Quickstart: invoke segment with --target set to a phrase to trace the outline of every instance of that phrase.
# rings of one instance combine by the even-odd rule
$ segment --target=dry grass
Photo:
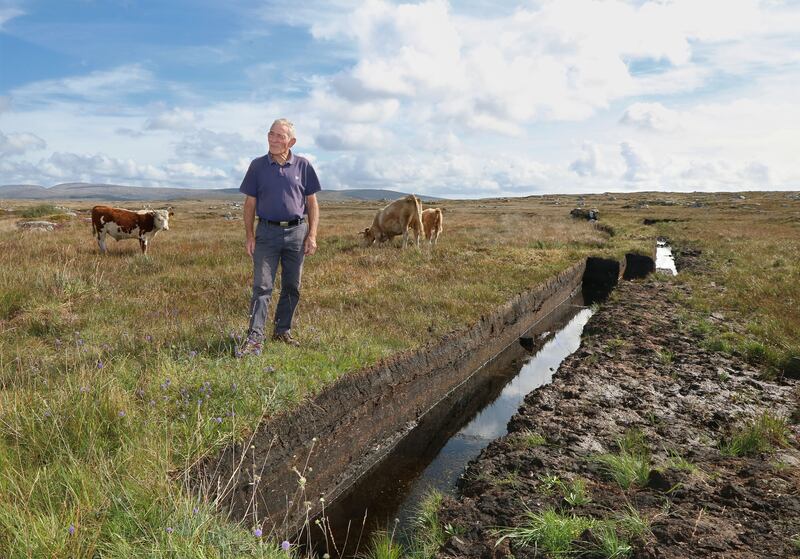
[[[668,235],[677,245],[702,247],[710,275],[679,275],[677,281],[693,282],[696,308],[723,309],[732,327],[709,330],[709,339],[732,332],[748,340],[754,357],[761,343],[768,363],[776,363],[797,351],[798,328],[797,233],[799,202],[778,194],[752,196],[762,204],[748,209],[732,195],[669,195],[678,205],[624,208],[642,200],[666,195],[586,196],[586,206],[599,208],[602,222],[613,226],[614,236],[568,217],[576,196],[444,203],[444,230],[437,249],[362,248],[356,234],[370,223],[378,202],[323,203],[318,254],[307,261],[295,333],[305,344],[299,349],[267,344],[264,356],[235,359],[234,348],[246,325],[252,268],[243,248],[242,221],[222,219],[226,213],[241,214],[226,201],[177,202],[171,231],[158,235],[144,258],[134,240],[111,244],[108,256],[100,257],[85,216],[92,203],[64,203],[84,213],[50,233],[19,232],[13,224],[22,212],[37,203],[9,203],[19,214],[0,216],[0,506],[0,556],[138,556],[151,551],[213,558],[226,548],[231,556],[267,557],[277,549],[254,537],[252,526],[231,526],[173,481],[173,475],[195,459],[245,435],[264,415],[292,405],[343,375],[393,353],[414,348],[473,321],[517,293],[530,288],[589,254],[619,257],[629,250],[651,252],[656,234]],[[644,217],[685,219],[651,226],[641,224]],[[704,198],[705,208],[687,207],[695,198]],[[74,525],[81,537],[70,536],[68,526]]]

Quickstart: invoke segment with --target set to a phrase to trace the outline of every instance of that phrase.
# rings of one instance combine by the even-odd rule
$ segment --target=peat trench
[[[466,470],[459,482],[457,496],[445,497],[438,520],[454,529],[436,558],[610,557],[608,548],[602,551],[604,529],[610,524],[630,548],[616,556],[668,559],[699,558],[784,558],[800,556],[800,385],[793,379],[767,380],[759,369],[733,356],[704,349],[702,334],[691,327],[690,311],[679,303],[690,295],[690,286],[670,281],[667,276],[653,275],[642,281],[620,283],[609,303],[602,305],[585,326],[580,349],[565,359],[552,383],[530,393],[509,423],[508,434],[492,442]],[[595,519],[593,528],[580,528],[567,538],[568,550],[553,551],[553,541],[502,537],[498,527],[528,528],[528,533],[556,514],[565,519]],[[766,418],[782,418],[784,429],[772,428],[768,446],[740,456],[725,450],[726,443]],[[623,441],[645,463],[644,476],[625,489],[602,456],[622,456]],[[565,489],[581,483],[582,499],[568,498]],[[679,267],[683,265],[688,251],[680,251]],[[530,444],[532,432],[544,443]],[[700,264],[687,262],[687,268],[702,269]]]
[[[396,450],[393,459],[417,462],[416,469],[408,467],[412,479],[439,450],[449,437],[496,396],[529,356],[557,336],[556,329],[571,322],[576,348],[583,324],[590,314],[575,296],[589,302],[603,298],[613,289],[620,277],[630,278],[644,275],[655,269],[653,258],[629,254],[623,262],[592,257],[571,267],[536,288],[519,295],[472,326],[457,330],[419,349],[394,356],[364,370],[340,378],[300,408],[265,419],[251,437],[196,465],[192,478],[195,490],[234,518],[262,528],[262,533],[284,538],[297,534],[316,516],[323,512],[330,519],[330,505],[350,492],[350,500],[342,499],[343,508],[359,493],[352,490],[354,482],[387,475],[374,467]],[[394,503],[372,516],[378,522],[396,514],[404,498],[394,497]],[[558,364],[552,364],[531,386],[544,383]],[[475,443],[470,459],[489,441]],[[532,389],[519,387],[519,398]],[[496,422],[503,425],[512,411]],[[408,486],[409,476],[400,485]],[[473,397],[476,390],[483,398]]]

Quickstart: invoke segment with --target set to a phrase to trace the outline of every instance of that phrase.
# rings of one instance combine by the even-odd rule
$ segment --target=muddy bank
[[[523,525],[526,515],[552,509],[561,513],[606,520],[621,519],[631,505],[651,526],[639,536],[629,536],[632,557],[665,558],[706,557],[793,557],[797,552],[794,542],[800,532],[800,458],[798,388],[796,381],[769,382],[759,379],[759,371],[735,358],[703,350],[701,338],[692,332],[676,302],[687,287],[658,279],[620,283],[611,303],[603,305],[587,324],[581,348],[561,365],[552,383],[528,395],[518,414],[509,422],[509,434],[491,444],[462,476],[458,499],[446,499],[440,521],[456,530],[437,556],[441,557],[548,557],[544,551],[510,538],[497,545],[497,528]],[[787,447],[747,457],[733,457],[720,452],[720,441],[728,440],[738,426],[750,423],[765,412],[788,419]],[[624,490],[598,459],[601,454],[620,454],[620,440],[636,441],[650,464],[648,481]],[[560,488],[582,478],[590,501],[570,506]],[[579,537],[588,549],[597,535],[586,532]]]
[[[552,311],[581,285],[587,264],[581,261],[534,290],[519,295],[488,316],[484,316],[473,326],[456,331],[425,347],[393,357],[369,369],[345,376],[297,409],[265,420],[251,439],[228,449],[222,455],[201,463],[193,473],[196,490],[231,513],[231,517],[263,526],[265,534],[272,530],[285,534],[300,526],[306,518],[320,512],[322,496],[329,503],[385,455],[414,427],[418,418],[508,344],[512,343],[535,322]]]

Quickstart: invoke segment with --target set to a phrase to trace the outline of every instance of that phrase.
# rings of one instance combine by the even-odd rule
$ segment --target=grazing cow
[[[149,240],[162,230],[169,230],[169,217],[173,215],[173,211],[165,210],[142,210],[134,211],[106,206],[94,206],[92,210],[92,227],[102,253],[106,253],[105,235],[107,234],[117,240],[138,237],[142,253],[146,254]]]
[[[422,220],[425,238],[428,240],[431,245],[436,245],[439,236],[443,229],[443,216],[441,208],[429,208],[422,211]]]
[[[407,246],[409,228],[414,229],[417,247],[419,247],[421,237],[423,233],[421,214],[421,205],[418,198],[413,195],[408,195],[403,198],[394,201],[381,210],[376,214],[371,227],[365,229],[362,233],[366,247],[377,242],[382,243],[398,235],[403,234],[403,248]]]

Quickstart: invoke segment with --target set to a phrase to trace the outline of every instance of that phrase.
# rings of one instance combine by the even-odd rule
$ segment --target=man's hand
[[[251,258],[253,257],[256,242],[254,237],[249,237],[246,239],[246,243],[245,245],[246,251]]]
[[[304,254],[308,256],[312,255],[316,252],[317,244],[315,238],[311,236],[307,236],[304,243]]]

